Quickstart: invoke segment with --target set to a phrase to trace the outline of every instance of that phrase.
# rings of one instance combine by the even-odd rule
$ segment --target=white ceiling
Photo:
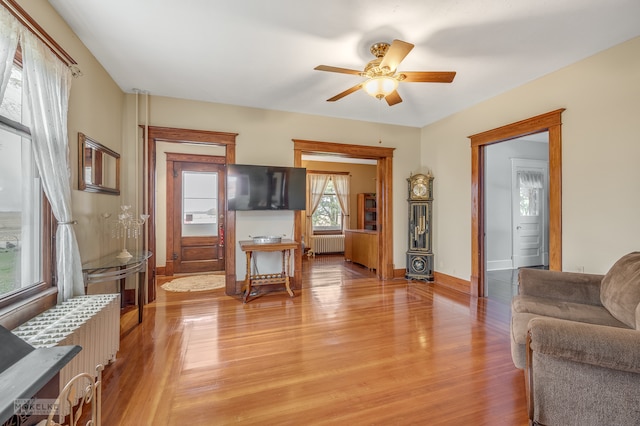
[[[633,0],[249,0],[48,0],[122,89],[127,93],[139,88],[154,95],[327,116],[421,127],[617,44],[640,35],[640,1]],[[380,41],[390,42],[396,38],[415,44],[414,48],[400,65],[398,71],[458,71],[453,83],[401,83],[398,90],[404,102],[392,107],[359,91],[336,102],[325,102],[329,98],[358,83],[362,78],[352,75],[315,71],[314,67],[321,64],[361,70],[372,57],[369,51],[370,44]]]

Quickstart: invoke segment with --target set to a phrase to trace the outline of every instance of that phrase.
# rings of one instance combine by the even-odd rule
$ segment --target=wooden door
[[[167,197],[167,223],[172,222],[168,230],[168,263],[173,266],[166,273],[198,273],[224,270],[224,223],[225,173],[223,164],[182,161],[171,161],[173,168],[169,171],[168,190],[171,185],[173,197]]]

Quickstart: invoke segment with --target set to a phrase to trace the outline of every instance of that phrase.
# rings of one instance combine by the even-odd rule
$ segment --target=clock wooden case
[[[434,256],[432,250],[432,236],[431,232],[432,226],[433,176],[429,174],[415,174],[408,178],[408,234],[408,247],[406,263],[406,278],[428,281],[433,281]]]

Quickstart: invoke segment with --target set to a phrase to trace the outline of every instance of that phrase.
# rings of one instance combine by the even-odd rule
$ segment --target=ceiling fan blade
[[[360,75],[362,71],[348,69],[344,68],[330,66],[324,65],[320,65],[314,68],[316,70],[332,72],[348,74],[355,75]]]
[[[423,82],[446,83],[451,83],[456,75],[456,72],[430,72],[408,71],[404,71],[400,73],[407,77],[401,81],[406,82]]]
[[[385,97],[385,99],[390,107],[391,106],[392,106],[401,102],[402,102],[402,99],[398,93],[396,89],[394,91]]]
[[[387,52],[384,56],[380,64],[380,67],[388,67],[391,71],[395,71],[400,63],[408,54],[412,50],[414,46],[413,44],[402,41],[397,39],[392,42]]]
[[[360,83],[338,94],[331,98],[327,99],[328,102],[333,102],[338,100],[362,88],[362,83]]]

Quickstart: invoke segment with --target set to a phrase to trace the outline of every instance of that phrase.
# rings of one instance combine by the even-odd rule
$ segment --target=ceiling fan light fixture
[[[366,81],[363,85],[363,89],[370,95],[378,99],[382,99],[396,90],[398,86],[398,82],[395,78],[388,76],[376,76],[378,77],[373,77]]]

